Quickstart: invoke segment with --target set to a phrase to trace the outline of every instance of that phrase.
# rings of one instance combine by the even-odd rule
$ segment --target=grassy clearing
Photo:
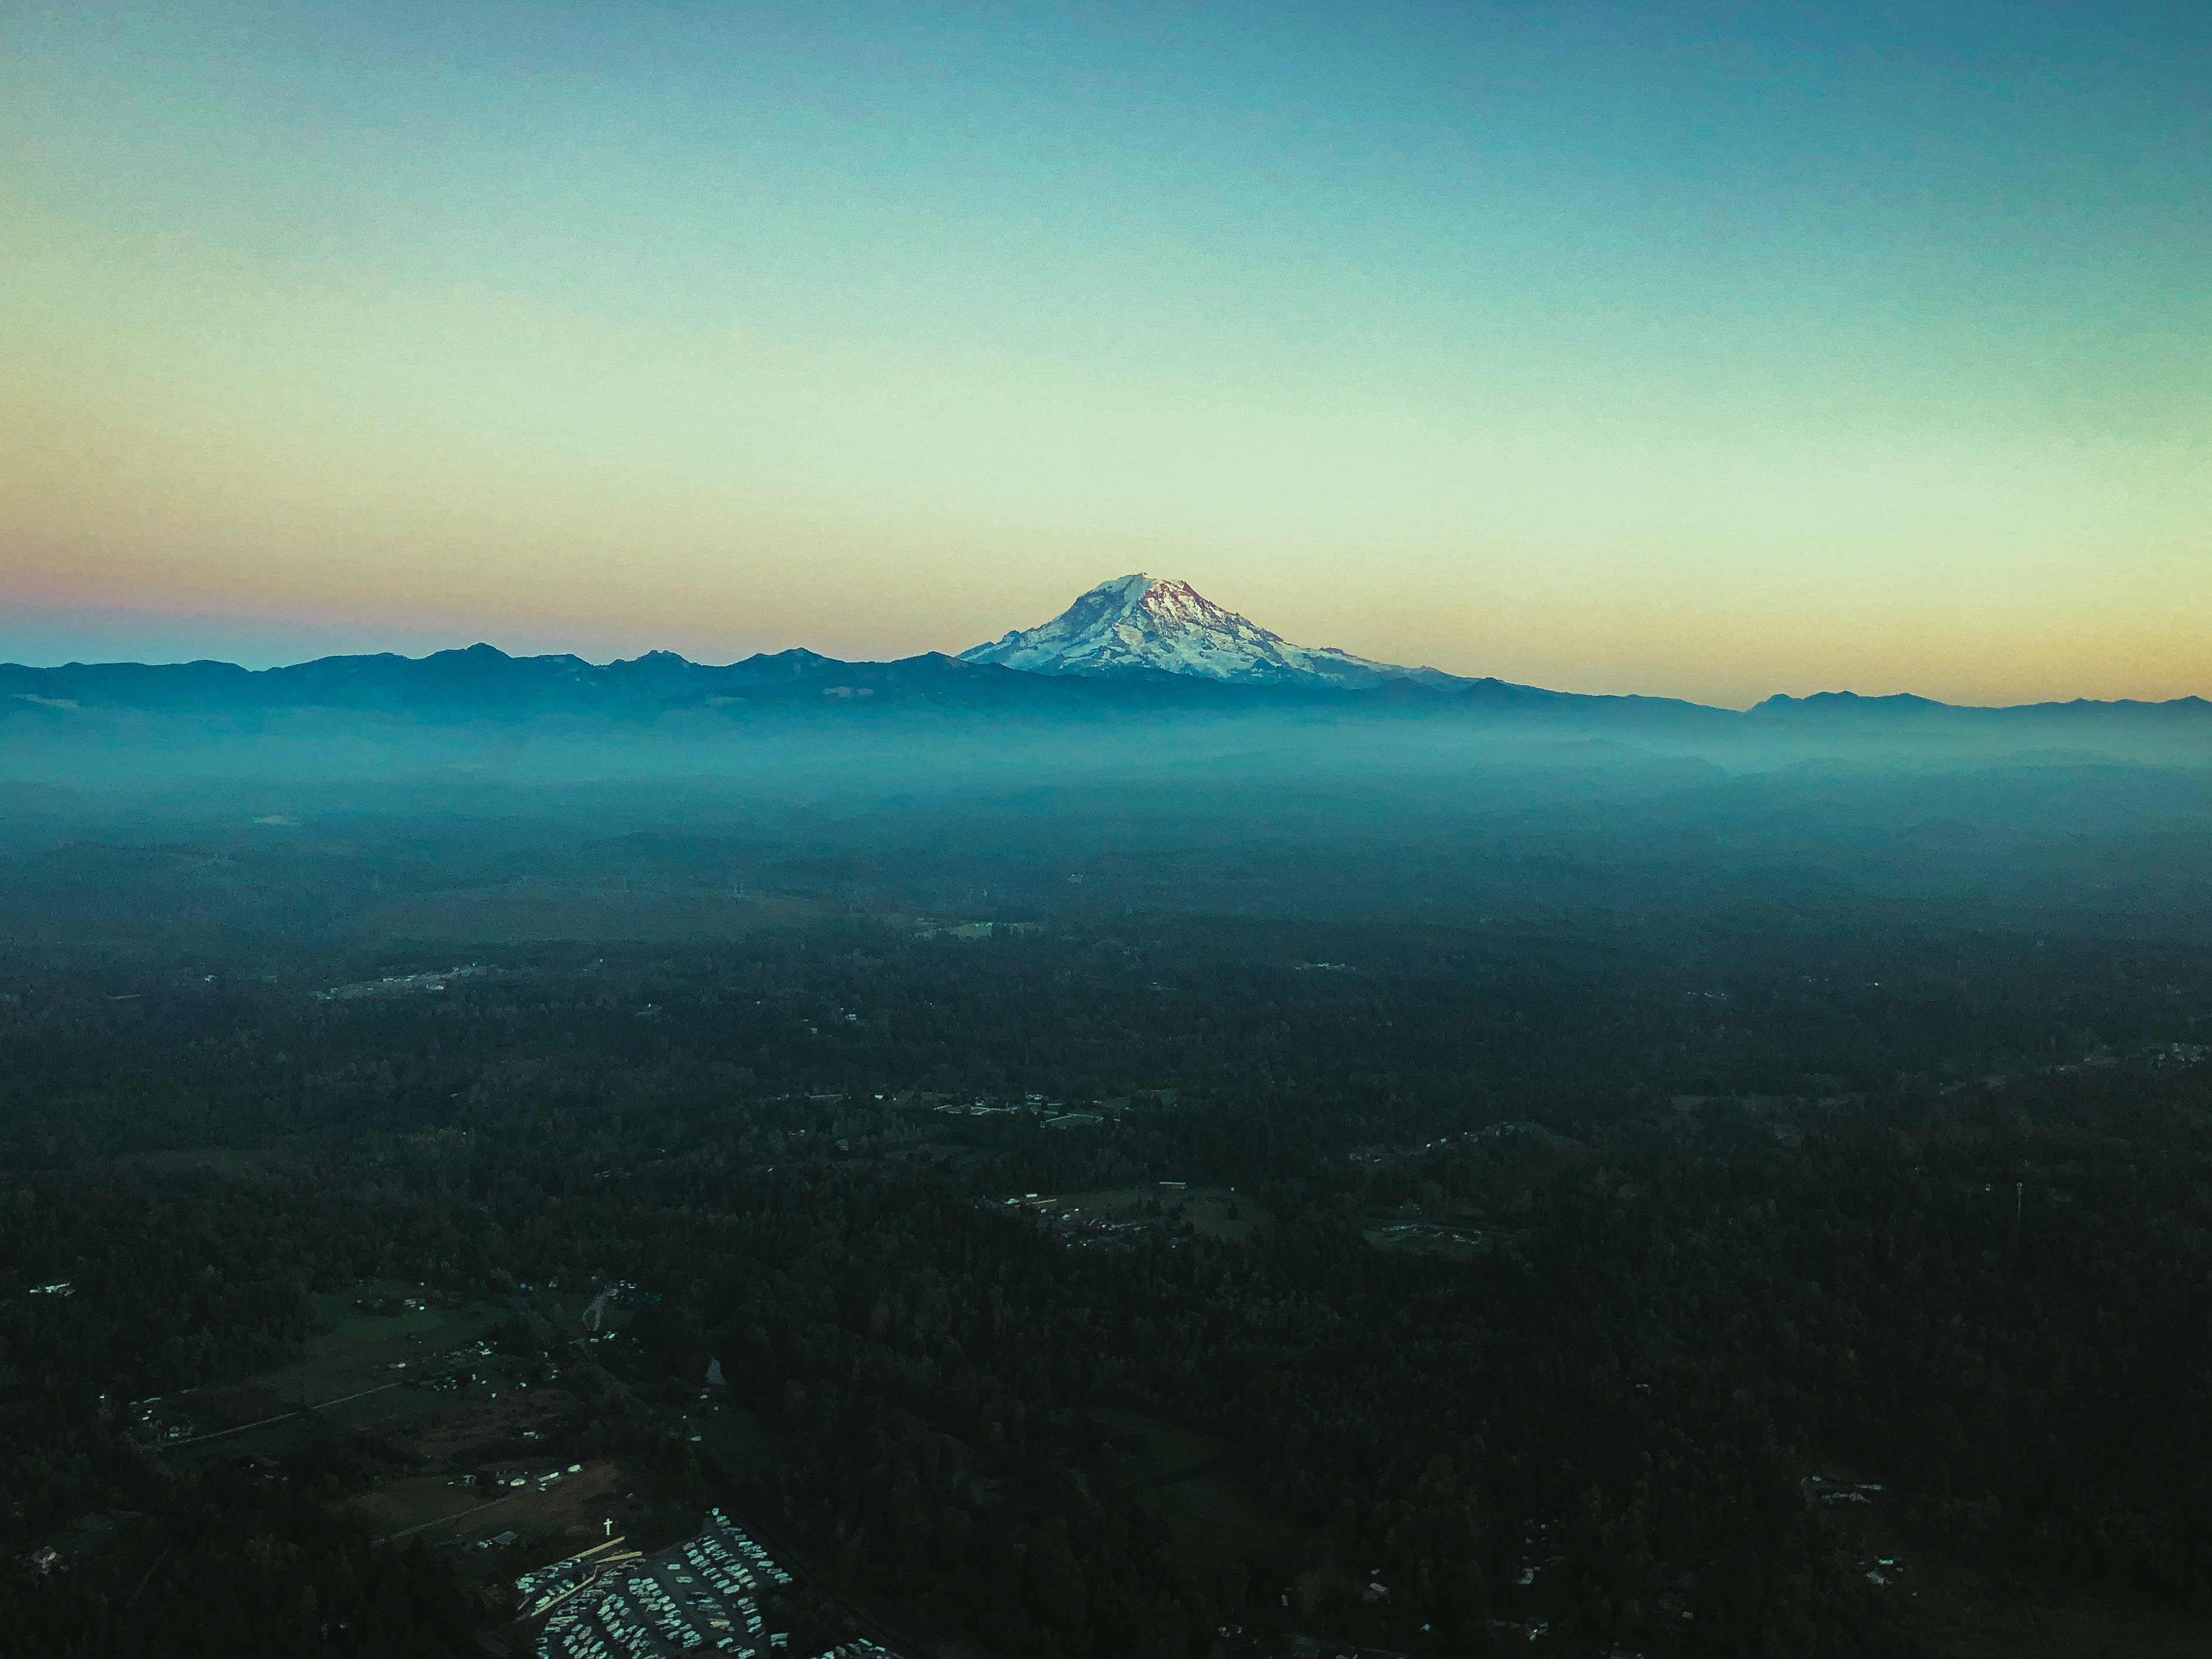
[[[381,1390],[345,1401],[319,1414],[347,1429],[383,1434],[404,1435],[434,1421],[452,1416],[468,1403],[456,1397],[401,1386]]]
[[[1489,1248],[1487,1243],[1478,1243],[1472,1240],[1449,1236],[1426,1235],[1396,1224],[1367,1229],[1362,1237],[1379,1251],[1385,1254],[1411,1255],[1434,1255],[1454,1261],[1471,1261]]]
[[[344,1507],[367,1521],[373,1536],[386,1537],[440,1521],[462,1516],[483,1505],[483,1500],[474,1490],[453,1486],[446,1476],[421,1476],[394,1480],[348,1501]]]
[[[1216,1571],[1284,1536],[1289,1529],[1255,1500],[1231,1464],[1229,1443],[1219,1437],[1144,1413],[1109,1407],[1089,1414],[1118,1442],[1120,1455],[1094,1465],[1094,1475],[1103,1485],[1124,1490],[1164,1526],[1186,1559],[1202,1571]]]
[[[600,1459],[568,1475],[567,1457],[551,1449],[577,1419],[578,1400],[556,1379],[526,1386],[514,1360],[475,1351],[514,1311],[486,1302],[456,1308],[375,1311],[377,1305],[420,1294],[414,1285],[371,1284],[317,1299],[325,1326],[301,1360],[257,1377],[164,1401],[158,1424],[187,1418],[205,1438],[170,1449],[179,1458],[269,1460],[350,1490],[333,1501],[379,1539],[422,1545],[449,1554],[463,1583],[493,1583],[604,1538],[610,1521],[617,1533],[662,1542],[696,1528],[696,1509],[674,1503],[650,1474]],[[776,1437],[757,1419],[732,1406],[700,1403],[691,1422],[702,1436],[697,1449],[739,1470],[773,1455]],[[592,1298],[581,1293],[530,1292],[529,1309],[554,1325],[552,1363],[564,1371],[586,1362],[562,1340]],[[527,1486],[483,1488],[459,1483],[462,1476],[495,1471],[529,1472]],[[452,1374],[462,1380],[456,1389],[410,1386]],[[553,1468],[562,1478],[541,1489],[535,1475]],[[511,1531],[512,1544],[477,1547]],[[629,1322],[609,1310],[609,1328]]]
[[[535,1484],[484,1495],[435,1475],[398,1479],[347,1501],[346,1509],[363,1517],[374,1536],[390,1539],[420,1536],[432,1547],[466,1546],[509,1530],[518,1534],[514,1551],[533,1557],[562,1555],[604,1535],[604,1522],[624,1505],[620,1494],[623,1476],[618,1463],[601,1459],[541,1490]]]
[[[356,1294],[366,1299],[386,1291],[378,1286],[356,1293],[340,1293],[316,1298],[327,1328],[310,1341],[307,1354],[294,1364],[239,1382],[217,1385],[176,1398],[175,1406],[197,1418],[204,1431],[365,1394],[373,1389],[387,1391],[374,1399],[405,1395],[409,1390],[389,1389],[454,1348],[471,1345],[489,1335],[503,1316],[502,1310],[483,1303],[456,1309],[430,1309],[388,1316],[369,1313],[353,1306]]]
[[[283,1456],[335,1430],[383,1437],[411,1453],[434,1461],[471,1462],[473,1448],[514,1436],[526,1428],[548,1429],[573,1407],[573,1399],[555,1387],[502,1390],[495,1401],[481,1389],[461,1395],[425,1392],[395,1384],[319,1411],[288,1416],[175,1449],[173,1455],[186,1457]]]
[[[1139,1218],[1147,1200],[1158,1202],[1164,1219],[1187,1219],[1199,1235],[1235,1240],[1247,1238],[1267,1218],[1251,1197],[1224,1188],[1165,1188],[1154,1185],[1054,1194],[1054,1214],[1115,1219]]]
[[[143,1517],[137,1510],[106,1510],[89,1513],[77,1518],[45,1541],[58,1551],[64,1563],[71,1565],[85,1561],[103,1549]]]
[[[481,1302],[458,1308],[430,1308],[387,1315],[369,1311],[355,1303],[408,1294],[410,1286],[377,1285],[353,1293],[341,1292],[318,1297],[315,1301],[327,1328],[313,1343],[314,1357],[349,1359],[406,1358],[409,1349],[421,1346],[436,1353],[487,1336],[504,1316],[503,1310]]]

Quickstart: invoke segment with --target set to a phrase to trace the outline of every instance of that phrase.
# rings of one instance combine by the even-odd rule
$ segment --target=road
[[[179,1449],[246,1431],[339,1405],[403,1385],[399,1382],[391,1382],[316,1405],[299,1408],[248,1424],[172,1442],[157,1443],[154,1449],[163,1450]]]
[[[490,1508],[533,1494],[533,1489],[514,1492],[451,1515],[434,1518],[383,1536],[375,1541],[380,1543],[394,1541],[443,1524],[471,1518]]]

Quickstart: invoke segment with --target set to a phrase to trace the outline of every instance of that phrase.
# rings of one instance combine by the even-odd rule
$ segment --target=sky
[[[852,658],[954,649],[1044,620],[1093,583],[1138,569],[1178,578],[1297,641],[1575,690],[1651,692],[1729,703],[1841,687],[1978,702],[2212,694],[2212,15],[2203,3],[1210,5],[248,4],[0,4],[0,659],[287,661],[336,651],[492,644],[607,659],[663,647],[713,662],[796,645]]]

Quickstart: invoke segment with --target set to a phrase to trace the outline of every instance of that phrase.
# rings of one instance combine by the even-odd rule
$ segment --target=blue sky
[[[9,338],[0,371],[0,656],[294,656],[326,649],[494,642],[605,656],[664,646],[718,659],[790,644],[865,656],[958,647],[1042,618],[1093,581],[1139,568],[1179,576],[1297,640],[1576,689],[1662,690],[1726,701],[1842,685],[1984,699],[2212,691],[2212,8],[2172,6],[1747,7],[323,7],[210,5],[21,10],[0,89]]]

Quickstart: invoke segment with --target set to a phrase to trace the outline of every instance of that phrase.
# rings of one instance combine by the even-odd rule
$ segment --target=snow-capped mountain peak
[[[1431,670],[1411,670],[1370,661],[1337,649],[1302,647],[1201,596],[1188,583],[1136,574],[1103,582],[1082,595],[1060,616],[1036,628],[1014,631],[960,653],[963,659],[1048,674],[1115,677],[1176,674],[1237,682],[1272,683],[1320,681],[1346,686],[1370,685],[1396,678],[1445,678]]]

